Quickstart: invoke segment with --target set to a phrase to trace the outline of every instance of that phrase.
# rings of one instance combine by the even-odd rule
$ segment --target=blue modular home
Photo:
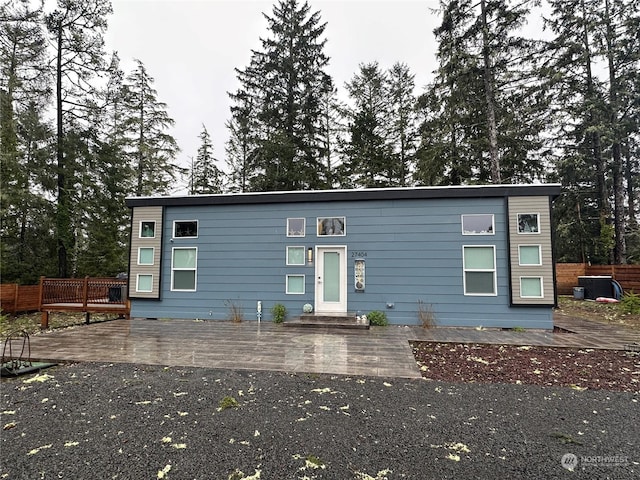
[[[461,326],[552,328],[552,308],[556,302],[551,223],[551,202],[560,192],[560,185],[502,185],[253,193],[172,197],[128,197],[127,204],[132,210],[129,280],[132,317],[228,319],[230,303],[242,308],[246,319],[255,319],[259,301],[266,320],[270,319],[269,309],[278,302],[285,305],[291,317],[302,313],[304,304],[311,304],[317,314],[384,310],[391,324],[419,324],[418,304],[431,305],[438,325]]]

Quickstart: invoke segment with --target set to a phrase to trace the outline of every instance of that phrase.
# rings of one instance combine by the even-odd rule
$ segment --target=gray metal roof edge
[[[561,194],[561,184],[500,184],[498,185],[478,185],[434,187],[398,187],[386,188],[323,190],[267,192],[236,193],[201,195],[171,196],[126,197],[126,203],[127,207],[154,206],[190,206],[213,205],[250,204],[347,201],[370,200],[426,199],[447,198],[476,198],[522,196],[548,196],[555,198]]]

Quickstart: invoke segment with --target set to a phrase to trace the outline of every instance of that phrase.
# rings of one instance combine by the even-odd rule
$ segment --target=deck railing
[[[66,303],[73,304],[79,304],[86,308],[88,304],[120,304],[125,305],[127,300],[126,295],[126,287],[127,283],[125,279],[105,278],[95,278],[89,277],[74,279],[76,278],[51,278],[41,277],[40,286],[40,305],[62,304]]]

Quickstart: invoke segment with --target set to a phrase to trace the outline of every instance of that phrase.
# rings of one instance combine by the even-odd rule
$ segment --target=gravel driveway
[[[639,478],[640,472],[639,393],[580,390],[568,388],[497,384],[453,384],[433,381],[207,369],[89,363],[58,366],[35,375],[1,381],[2,421],[0,479],[274,479],[462,479]]]

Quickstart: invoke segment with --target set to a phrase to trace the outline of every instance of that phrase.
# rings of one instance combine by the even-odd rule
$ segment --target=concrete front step
[[[314,328],[356,329],[369,329],[369,321],[358,320],[355,314],[345,313],[347,314],[312,314],[304,315],[288,320],[283,323],[284,326],[292,326]]]

